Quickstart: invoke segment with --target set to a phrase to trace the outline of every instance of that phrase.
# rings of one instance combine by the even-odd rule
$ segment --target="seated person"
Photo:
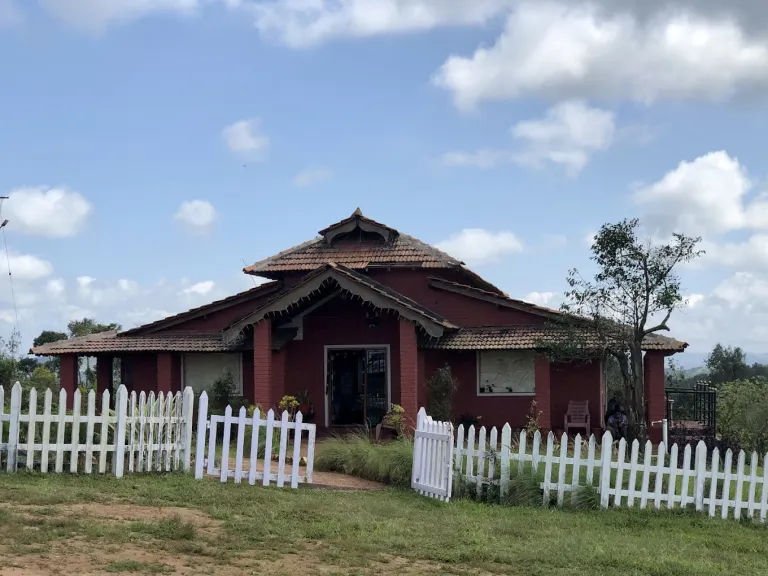
[[[628,419],[624,407],[617,403],[613,407],[613,412],[608,414],[606,420],[606,429],[610,431],[614,440],[618,440],[622,438],[626,438]]]

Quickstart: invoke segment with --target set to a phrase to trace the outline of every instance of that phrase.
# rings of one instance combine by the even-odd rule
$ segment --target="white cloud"
[[[534,292],[527,293],[523,299],[523,300],[540,306],[549,306],[555,297],[555,292]]]
[[[261,132],[261,120],[257,118],[236,121],[222,130],[222,136],[228,148],[234,153],[245,159],[254,160],[262,160],[270,145],[270,141],[268,137]]]
[[[182,290],[183,294],[192,294],[205,295],[210,293],[213,289],[216,284],[212,281],[203,281],[194,284]]]
[[[210,229],[218,218],[218,214],[215,208],[209,201],[202,200],[183,201],[179,208],[173,217],[176,221],[180,222],[194,230],[204,231]]]
[[[198,0],[40,0],[44,8],[51,14],[73,27],[95,32],[101,32],[112,24],[124,23],[152,15],[167,14],[190,15],[196,12],[202,3]]]
[[[542,118],[519,122],[511,128],[511,134],[522,146],[517,150],[505,150],[483,149],[472,153],[454,152],[446,154],[443,158],[444,164],[460,166],[474,166],[480,168],[490,168],[499,164],[512,163],[539,168],[552,164],[562,166],[571,176],[575,175],[586,166],[592,153],[609,147],[613,140],[616,132],[613,112],[588,106],[584,101],[575,100],[562,102],[548,109]]]
[[[634,192],[634,199],[645,211],[645,223],[661,234],[668,234],[677,231],[683,231],[688,234],[719,234],[744,227],[755,217],[748,217],[743,200],[752,186],[745,168],[724,150],[707,154],[689,162],[684,161],[653,184],[641,187]]]
[[[63,188],[34,187],[14,189],[8,194],[9,198],[3,202],[3,217],[9,219],[9,225],[16,231],[26,234],[58,238],[75,236],[83,230],[94,209],[92,204],[80,193]]]
[[[46,285],[46,291],[49,296],[54,299],[60,298],[65,294],[66,288],[65,281],[60,278],[56,278],[48,281]]]
[[[521,2],[508,18],[505,29],[492,47],[479,47],[471,57],[453,55],[447,59],[433,78],[435,84],[451,92],[458,108],[469,109],[484,101],[513,99],[530,94],[538,94],[557,99],[577,98],[628,99],[644,103],[665,99],[688,100],[723,100],[742,87],[761,87],[768,84],[768,44],[765,40],[747,36],[735,19],[724,16],[710,18],[687,10],[665,10],[642,22],[629,13],[608,13],[595,4],[570,4],[550,2]]]
[[[437,248],[468,264],[484,264],[499,261],[503,256],[513,253],[517,253],[523,251],[523,245],[513,233],[506,231],[494,232],[477,228],[461,229],[461,231],[436,244]]]
[[[400,33],[414,33],[447,26],[467,26],[480,25],[509,9],[518,0],[268,0],[256,2],[233,0],[229,4],[238,6],[252,13],[256,27],[265,37],[274,39],[294,48],[307,48],[337,38],[358,38]]]
[[[332,175],[331,171],[320,168],[311,168],[299,172],[293,179],[293,184],[298,187],[308,187],[325,180],[328,180]]]
[[[14,280],[37,280],[51,275],[53,271],[53,267],[51,263],[32,255],[10,253],[7,257],[3,253],[1,259],[2,272],[7,274],[10,263],[10,271]]]

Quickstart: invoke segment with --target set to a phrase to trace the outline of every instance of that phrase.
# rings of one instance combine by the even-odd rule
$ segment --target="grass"
[[[211,573],[216,567],[234,575],[251,573],[294,574],[299,572],[341,574],[495,574],[545,576],[574,573],[670,576],[759,575],[768,573],[767,531],[762,525],[727,522],[688,512],[657,512],[621,509],[568,511],[530,506],[510,508],[459,500],[447,504],[424,498],[409,490],[392,489],[373,492],[341,492],[307,489],[291,490],[199,481],[179,475],[124,478],[18,474],[0,479],[0,567],[33,565],[46,574],[95,571],[156,573],[185,566],[194,567],[196,573]],[[108,515],[126,509],[148,512],[142,521],[118,521]],[[98,516],[80,507],[102,507],[108,516]],[[193,513],[211,524],[203,525],[189,519]],[[177,507],[169,517],[167,507]],[[83,566],[84,558],[94,564]]]
[[[317,445],[317,451],[315,457],[315,469],[320,471],[337,472],[400,487],[410,487],[413,456],[413,441],[401,438],[387,443],[373,443],[365,432],[356,434],[352,433],[327,439]]]

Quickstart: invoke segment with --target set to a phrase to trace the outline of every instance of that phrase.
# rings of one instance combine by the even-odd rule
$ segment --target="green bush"
[[[446,364],[444,367],[438,369],[432,377],[428,379],[426,384],[428,392],[427,401],[427,413],[437,421],[449,422],[453,420],[453,400],[459,384],[458,380],[452,375],[450,366]]]
[[[409,487],[411,481],[413,454],[413,442],[405,437],[386,443],[373,443],[365,432],[330,438],[318,444],[315,459],[315,468],[320,471],[337,472],[400,487]]]
[[[726,443],[750,452],[755,451],[761,454],[768,452],[768,381],[755,379],[730,382],[723,384],[720,391],[718,405],[718,431],[722,439]]]

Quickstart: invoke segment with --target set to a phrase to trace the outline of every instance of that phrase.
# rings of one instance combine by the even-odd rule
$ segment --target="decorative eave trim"
[[[339,289],[358,296],[378,308],[394,310],[402,317],[418,325],[429,335],[434,338],[440,338],[448,328],[450,330],[459,328],[447,321],[440,321],[414,309],[392,297],[378,291],[355,279],[351,272],[338,265],[330,264],[308,274],[303,281],[279,295],[256,311],[230,325],[224,332],[224,341],[228,342],[238,337],[246,327],[256,324],[271,314],[288,310],[331,282],[337,285]]]

